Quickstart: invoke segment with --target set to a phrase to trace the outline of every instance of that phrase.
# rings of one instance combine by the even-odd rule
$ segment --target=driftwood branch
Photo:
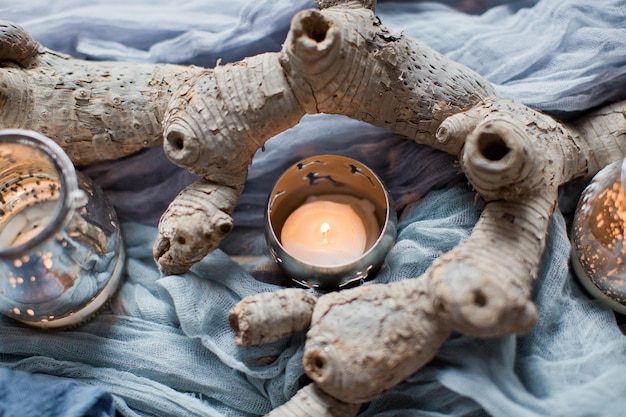
[[[291,417],[295,416],[306,417],[352,417],[356,416],[359,409],[359,405],[345,403],[323,392],[313,384],[309,384],[298,391],[292,400],[270,412],[266,417]]]
[[[297,288],[257,295],[242,300],[228,316],[239,344],[265,343],[308,328],[303,365],[308,376],[315,382],[270,415],[354,415],[360,403],[376,398],[430,361],[452,330],[483,338],[528,331],[538,318],[532,298],[532,284],[544,247],[548,222],[555,208],[558,186],[575,178],[588,177],[626,154],[626,103],[610,104],[572,123],[564,123],[517,103],[498,97],[489,82],[471,70],[439,54],[421,42],[386,28],[374,14],[375,0],[319,0],[320,10],[305,10],[295,16],[282,50],[210,69],[182,66],[78,61],[43,48],[22,29],[9,23],[0,24],[0,126],[38,129],[59,142],[78,165],[119,157],[162,142],[169,159],[202,177],[179,194],[162,217],[153,251],[163,273],[183,273],[216,247],[233,226],[231,214],[242,190],[253,155],[268,139],[298,123],[305,113],[341,114],[382,127],[413,140],[458,156],[463,173],[487,204],[469,239],[436,260],[422,276],[389,285],[374,284],[318,296]]]
[[[370,285],[321,296],[313,310],[304,355],[305,372],[321,390],[348,403],[361,403],[378,397],[427,363],[453,330],[481,338],[528,332],[537,320],[537,310],[532,300],[532,285],[545,244],[548,222],[556,206],[558,186],[575,178],[590,177],[602,167],[626,155],[626,127],[623,102],[605,107],[574,123],[565,124],[520,104],[499,98],[486,80],[412,39],[391,33],[376,20],[370,10],[337,7],[320,11],[305,11],[295,17],[280,60],[298,101],[307,113],[339,113],[380,126],[417,141],[459,156],[462,170],[476,190],[488,203],[469,239],[435,261],[423,276],[393,284]],[[276,326],[281,317],[272,317],[262,328]]]
[[[422,43],[400,34],[394,34],[383,26],[370,9],[354,7],[356,2],[348,2],[350,8],[334,7],[323,10],[305,10],[295,16],[282,51],[248,58],[242,61],[208,70],[186,83],[174,94],[164,123],[166,152],[173,161],[219,186],[230,187],[237,196],[241,189],[254,154],[271,137],[297,124],[305,113],[329,113],[340,114],[386,128],[416,141],[449,151],[459,150],[436,140],[435,134],[441,122],[450,116],[473,107],[494,96],[493,88],[487,81],[467,68],[446,58]],[[164,272],[181,272],[196,263],[219,244],[222,235],[204,233],[211,221],[210,215],[201,223],[180,221],[189,206],[187,192],[183,191],[172,203],[160,222],[160,231],[154,254]],[[209,213],[214,205],[222,204],[218,197],[209,197],[198,204],[198,211]],[[227,206],[223,212],[230,215],[234,206]]]
[[[249,345],[269,343],[296,332],[309,328],[314,308],[318,297],[310,292],[293,288],[287,288],[270,293],[261,293],[241,301],[229,312],[229,322],[236,334],[236,343],[240,345]],[[273,326],[266,326],[270,322],[276,324]]]
[[[46,134],[62,146],[76,165],[85,165],[99,160],[116,159],[144,148],[162,144],[162,122],[171,93],[202,69],[189,66],[143,64],[114,62],[96,62],[79,60],[44,48],[20,27],[8,22],[0,22],[0,103],[2,110],[0,117],[0,126],[30,129]]]

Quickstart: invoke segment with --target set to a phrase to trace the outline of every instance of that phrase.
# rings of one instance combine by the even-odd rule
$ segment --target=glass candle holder
[[[124,261],[124,251],[116,213],[101,190],[87,177],[76,171],[68,156],[58,144],[41,134],[26,130],[0,130],[0,312],[23,323],[40,328],[58,328],[76,325],[90,318],[114,293],[121,279]]]
[[[395,209],[387,191],[382,182],[368,167],[352,159],[335,155],[318,155],[298,162],[286,170],[276,183],[269,197],[265,215],[266,223],[265,234],[272,256],[281,269],[298,285],[321,290],[332,290],[360,284],[373,278],[395,241],[397,230],[397,221]]]
[[[626,314],[626,253],[624,232],[626,224],[626,160],[610,164],[597,173],[583,192],[577,205],[572,228],[572,251],[571,262],[574,271],[579,280],[592,296],[602,301],[621,314]]]

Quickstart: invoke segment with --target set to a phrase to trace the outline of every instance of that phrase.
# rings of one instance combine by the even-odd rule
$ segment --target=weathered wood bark
[[[159,233],[154,248],[154,255],[164,274],[183,273],[218,246],[225,234],[231,229],[223,219],[229,219],[246,180],[248,168],[254,154],[269,138],[298,123],[304,114],[279,64],[279,53],[268,53],[263,55],[202,72],[180,88],[170,102],[164,124],[164,150],[173,162],[201,176],[200,180],[181,192],[170,205],[159,222]],[[208,187],[216,191],[207,191],[198,199],[196,189]],[[196,221],[185,221],[192,211]]]
[[[459,146],[462,170],[481,196],[487,200],[505,199],[509,200],[555,187],[577,178],[590,177],[602,168],[626,153],[626,142],[624,138],[624,113],[625,103],[613,103],[595,111],[573,123],[560,123],[552,118],[518,103],[501,99],[497,99],[450,117],[443,122],[437,132],[437,141],[452,146]]]
[[[574,135],[574,139],[580,150],[581,158],[587,168],[580,174],[589,179],[604,167],[617,160],[621,160],[626,152],[626,100],[604,106],[567,125],[568,130]]]
[[[164,220],[172,217],[179,220],[175,222],[161,221],[160,226],[160,234],[153,247],[154,257],[159,260],[161,271],[166,274],[181,274],[187,272],[190,267],[201,259],[210,251],[216,248],[221,241],[233,228],[233,222],[231,214],[241,193],[243,185],[231,187],[202,178],[183,189],[163,215]],[[182,218],[185,226],[180,227]]]
[[[436,52],[424,44],[400,34],[393,34],[381,24],[371,10],[358,7],[359,2],[349,2],[349,8],[337,7],[321,10],[305,10],[295,16],[283,50],[279,53],[269,53],[206,71],[183,85],[171,101],[165,123],[165,151],[173,161],[219,186],[241,189],[254,154],[268,139],[298,123],[304,113],[330,113],[341,114],[392,130],[416,141],[449,151],[458,151],[436,140],[435,133],[443,119],[481,103],[495,94],[491,85],[476,73]],[[155,257],[164,273],[179,273],[196,263],[219,244],[221,236],[203,233],[212,218],[205,216],[202,223],[182,221],[184,211],[177,206],[188,207],[187,192],[183,190],[160,220],[160,232],[155,245]],[[197,209],[203,212],[209,212],[217,197],[210,196]]]
[[[308,331],[303,362],[306,373],[321,390],[348,403],[362,403],[378,397],[430,361],[452,330],[479,337],[495,337],[513,333],[523,334],[531,329],[537,319],[537,311],[532,299],[532,283],[545,242],[545,230],[554,206],[556,190],[528,197],[522,201],[500,201],[489,203],[469,238],[452,250],[438,258],[422,276],[392,284],[374,284],[322,295],[315,306]],[[234,308],[250,322],[254,320],[257,332],[269,332],[280,325],[281,316],[254,315],[254,310],[243,311],[247,305],[254,305],[261,297],[257,295],[245,299]],[[279,297],[282,304],[289,304],[282,293],[263,294],[264,303],[276,305]],[[240,332],[240,326],[231,320],[236,333]],[[238,343],[247,343],[237,334]],[[277,300],[268,300],[273,295]]]
[[[376,398],[412,374],[433,358],[439,347],[450,334],[449,324],[439,318],[438,308],[430,294],[427,281],[423,279],[414,279],[386,285],[382,284],[370,285],[328,294],[320,298],[313,314],[311,327],[307,335],[303,362],[306,373],[321,390],[345,402],[358,404]]]
[[[309,384],[298,391],[294,397],[294,401],[290,401],[274,410],[265,416],[270,417],[291,417],[295,416],[308,417],[351,417],[356,416],[359,409],[358,405],[345,403],[321,391],[313,384]]]
[[[626,155],[626,103],[616,103],[597,110],[573,123],[562,124],[516,103],[500,100],[481,105],[447,119],[436,133],[442,143],[464,142],[458,139],[467,137],[465,147],[459,147],[463,168],[480,194],[490,200],[469,238],[452,250],[438,258],[421,277],[394,284],[365,286],[321,296],[313,311],[304,354],[304,370],[320,389],[349,403],[360,403],[376,398],[428,362],[452,330],[479,337],[497,337],[512,333],[523,334],[530,330],[537,319],[537,310],[532,300],[532,285],[544,247],[548,223],[556,205],[558,185],[575,178],[592,176],[603,166]],[[276,326],[281,317],[271,317],[267,323],[256,322],[257,326],[267,328]]]
[[[486,80],[468,68],[445,57],[419,41],[401,34],[395,34],[382,25],[375,15],[368,9],[346,9],[339,7],[322,10],[306,10],[295,16],[282,52],[281,63],[299,101],[308,113],[325,113],[340,114],[391,130],[415,141],[438,148],[443,148],[435,139],[435,133],[443,120],[452,115],[472,107],[495,95],[493,88]]]
[[[234,307],[229,313],[229,322],[236,334],[236,343],[240,345],[249,345],[269,343],[296,332],[309,328],[314,307],[317,300],[317,295],[301,289],[291,288],[281,290],[269,293],[261,293],[243,300]],[[266,325],[270,322],[275,323],[274,327]]]
[[[625,103],[608,106],[573,124],[563,124],[518,103],[498,98],[485,80],[451,62],[417,42],[390,34],[364,9],[340,8],[302,13],[295,18],[281,60],[298,100],[307,112],[340,113],[384,127],[420,142],[460,156],[461,168],[480,196],[489,201],[471,237],[433,263],[423,276],[397,284],[365,286],[321,296],[312,314],[304,355],[305,372],[323,392],[350,403],[361,403],[376,398],[428,362],[453,330],[483,338],[530,331],[537,319],[537,310],[532,300],[532,285],[545,244],[547,225],[556,205],[558,186],[577,177],[590,177],[602,167],[626,155]],[[281,317],[272,317],[262,328],[276,326]]]
[[[20,27],[7,22],[0,22],[0,119],[0,127],[33,129],[51,137],[62,146],[76,165],[83,165],[102,160],[119,158],[144,148],[162,144],[162,129],[161,125],[168,101],[173,91],[203,69],[189,66],[83,61],[44,48]]]

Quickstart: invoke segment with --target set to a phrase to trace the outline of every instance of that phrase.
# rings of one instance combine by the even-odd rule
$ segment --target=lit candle
[[[320,196],[311,196],[286,219],[281,234],[281,243],[287,252],[301,261],[320,266],[335,266],[347,264],[355,260],[365,253],[373,244],[379,233],[379,227],[374,213],[375,209],[374,205],[368,200],[348,195],[332,194]]]
[[[20,245],[37,236],[50,222],[54,216],[55,209],[58,204],[58,200],[52,200],[39,203],[28,207],[22,210],[10,219],[0,233],[0,248]]]
[[[317,155],[297,162],[287,169],[278,180],[269,195],[265,213],[266,225],[265,234],[270,254],[282,271],[298,285],[324,291],[358,285],[374,278],[395,240],[397,220],[394,207],[383,184],[373,171],[358,161],[338,155]]]

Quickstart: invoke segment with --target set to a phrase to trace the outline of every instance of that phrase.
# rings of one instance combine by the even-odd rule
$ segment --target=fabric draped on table
[[[25,417],[39,415],[25,410],[24,401],[47,403],[53,416],[113,416],[116,411],[125,416],[261,416],[288,400],[305,380],[301,362],[305,332],[263,346],[237,347],[225,315],[241,297],[278,288],[282,277],[259,270],[256,264],[238,264],[235,257],[252,255],[268,259],[263,233],[263,210],[269,191],[280,174],[295,161],[314,154],[334,153],[356,158],[372,168],[384,180],[399,210],[399,236],[375,282],[418,278],[434,259],[468,237],[483,207],[458,170],[453,157],[406,140],[384,130],[339,116],[306,116],[299,125],[271,139],[255,157],[243,195],[234,214],[236,228],[218,249],[182,276],[161,276],[151,254],[158,219],[174,196],[196,177],[170,163],[160,148],[149,149],[119,160],[95,164],[83,170],[105,190],[120,215],[128,256],[125,281],[109,308],[85,325],[64,332],[41,332],[0,317],[0,415]],[[553,215],[534,293],[541,319],[528,335],[481,340],[454,334],[442,347],[433,361],[382,397],[363,406],[359,415],[380,417],[427,416],[558,416],[621,415],[626,407],[626,341],[611,310],[585,295],[569,272],[569,240],[562,210]],[[626,98],[623,86],[626,79],[626,0],[536,0],[508,1],[452,0],[445,2],[378,1],[377,14],[388,28],[411,35],[490,79],[502,95],[561,117],[571,117],[605,102]],[[21,24],[45,46],[83,58],[194,64],[208,67],[280,48],[293,15],[303,8],[315,7],[311,0],[211,1],[66,1],[37,0],[19,3],[0,0],[1,17]],[[67,407],[70,396],[76,408]],[[11,390],[26,390],[15,396]]]

